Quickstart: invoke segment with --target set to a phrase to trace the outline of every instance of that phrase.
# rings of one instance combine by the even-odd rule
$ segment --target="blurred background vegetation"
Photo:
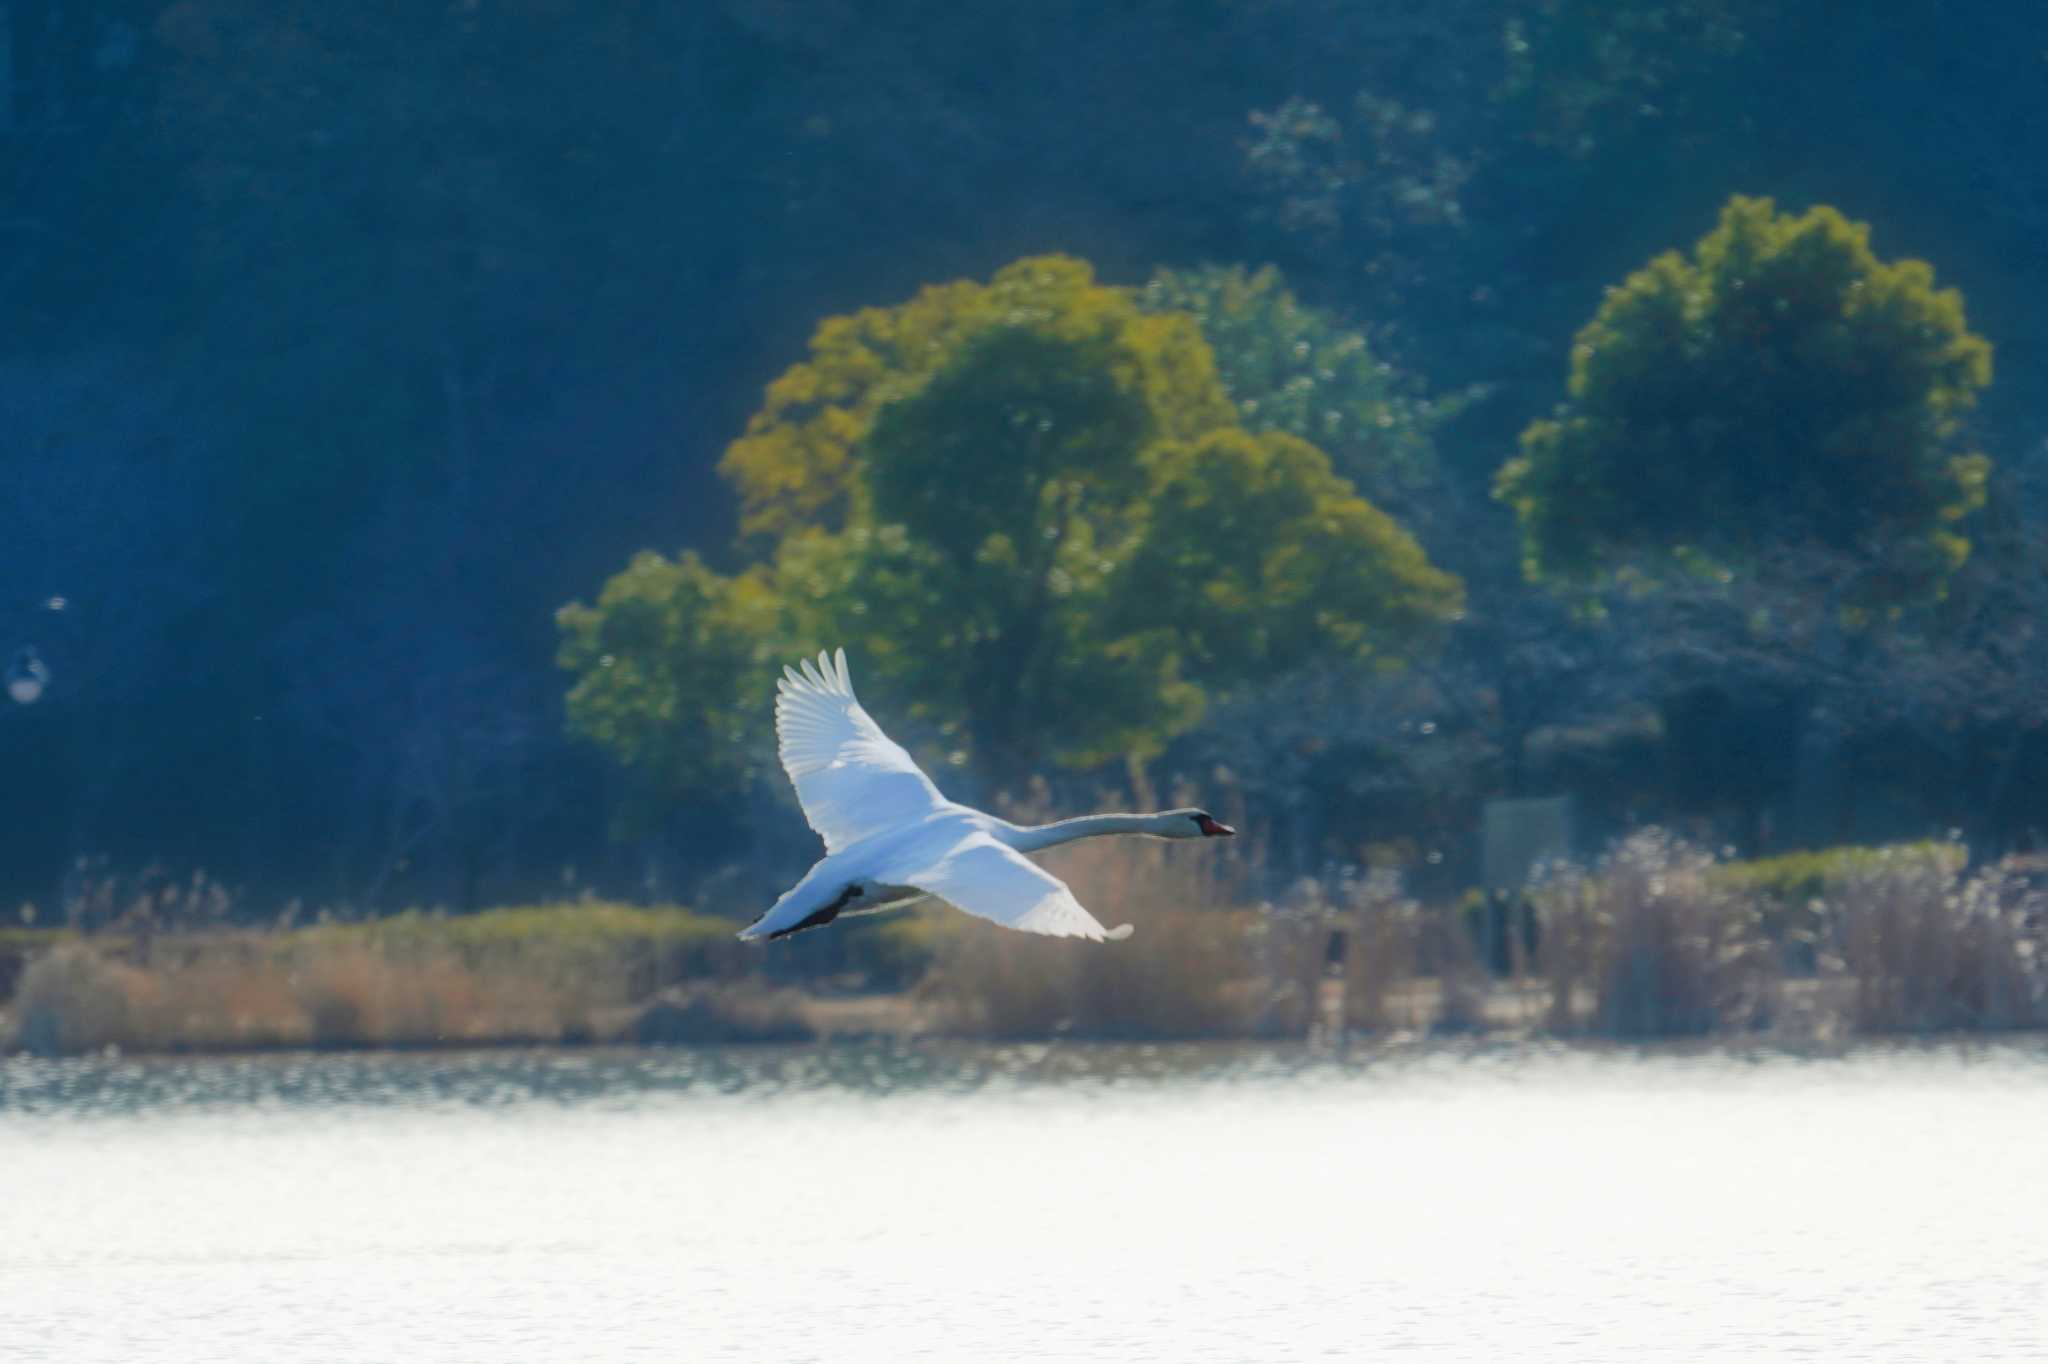
[[[783,661],[843,643],[870,709],[962,800],[1067,811],[1181,782],[1250,831],[1230,903],[1332,902],[1377,869],[1444,914],[1481,878],[1483,810],[1498,799],[1569,796],[1584,858],[1649,824],[1744,858],[1953,835],[1981,862],[2034,852],[2048,826],[2048,336],[2046,33],[2026,5],[1792,5],[1779,0],[1451,0],[1427,6],[1291,0],[969,6],[523,0],[317,5],[298,0],[0,0],[0,655],[44,683],[32,704],[0,703],[0,904],[31,933],[201,913],[175,888],[204,871],[208,923],[549,902],[582,894],[747,916],[816,853],[774,765],[767,699]],[[1584,936],[1574,989],[1600,994],[1606,939]],[[1434,963],[1452,950],[1395,914],[1387,931]]]

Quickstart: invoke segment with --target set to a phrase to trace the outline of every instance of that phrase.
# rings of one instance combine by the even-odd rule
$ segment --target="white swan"
[[[1166,838],[1228,837],[1236,832],[1201,809],[1179,809],[1153,814],[1101,814],[1027,828],[946,800],[906,751],[887,737],[854,697],[843,649],[791,670],[779,682],[775,716],[782,763],[797,792],[806,820],[825,842],[827,855],[739,937],[770,940],[828,924],[841,915],[864,914],[934,895],[971,914],[1021,931],[1102,941],[1128,937],[1130,924],[1108,931],[1079,903],[1065,884],[1021,855],[1080,838],[1124,833]]]

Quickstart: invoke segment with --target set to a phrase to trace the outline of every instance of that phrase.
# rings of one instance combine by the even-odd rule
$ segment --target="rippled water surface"
[[[1336,1062],[1287,1051],[1065,1047],[338,1056],[161,1062],[0,1062],[0,1359],[226,1361],[1156,1360],[2048,1360],[2048,1051],[2036,1046],[1878,1051],[1824,1060],[1509,1049],[1423,1050]]]

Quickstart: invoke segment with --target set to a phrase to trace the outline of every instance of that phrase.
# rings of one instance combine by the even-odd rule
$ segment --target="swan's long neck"
[[[1110,813],[1071,818],[1040,826],[1010,825],[1004,832],[1011,847],[1021,852],[1033,852],[1079,839],[1106,835],[1157,833],[1157,815]]]

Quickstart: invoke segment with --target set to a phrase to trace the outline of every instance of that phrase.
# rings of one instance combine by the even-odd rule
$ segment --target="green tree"
[[[1469,401],[1467,393],[1431,400],[1416,381],[1378,356],[1361,331],[1346,327],[1328,311],[1300,303],[1277,269],[1211,265],[1184,270],[1159,269],[1139,294],[1144,306],[1153,311],[1187,313],[1195,318],[1214,355],[1217,370],[1246,430],[1284,432],[1328,451],[1337,470],[1376,504],[1417,512],[1428,491],[1441,491],[1433,433]]]
[[[1155,751],[1198,717],[1205,692],[1225,692],[1329,655],[1396,661],[1424,646],[1436,625],[1459,608],[1461,588],[1302,439],[1239,429],[1198,328],[1186,314],[1145,312],[1132,291],[1099,285],[1083,262],[1055,257],[1017,262],[990,283],[929,288],[905,305],[825,322],[806,361],[781,377],[723,467],[742,495],[746,534],[766,556],[737,579],[721,579],[696,560],[641,555],[592,607],[565,608],[562,663],[580,676],[568,699],[572,724],[628,762],[676,774],[668,789],[737,778],[765,751],[766,681],[785,656],[841,643],[858,654],[869,689],[944,745],[949,759],[1011,782],[1048,760],[1075,766]]]
[[[1567,403],[1524,431],[1520,454],[1498,473],[1495,494],[1514,508],[1522,529],[1526,572],[1533,579],[1588,576],[1640,554],[1739,569],[1788,546],[1807,546],[1882,563],[1869,595],[1896,601],[1933,590],[1969,551],[1958,523],[1982,501],[1989,461],[1962,448],[1964,416],[1990,377],[1990,347],[1966,328],[1960,294],[1934,288],[1931,267],[1917,260],[1882,263],[1868,247],[1868,230],[1823,205],[1797,217],[1777,214],[1770,200],[1736,197],[1690,255],[1665,253],[1611,292],[1574,345]]]
[[[1286,433],[1223,430],[1191,443],[1166,443],[1150,453],[1154,481],[1145,496],[1145,530],[1120,572],[1117,587],[1118,624],[1137,633],[1149,622],[1168,625],[1189,668],[1225,692],[1288,673],[1318,658],[1396,663],[1406,656],[1462,604],[1457,581],[1432,567],[1416,541],[1333,472],[1328,458],[1314,446]]]
[[[732,786],[747,778],[774,672],[759,652],[781,610],[760,571],[724,578],[687,551],[673,560],[645,551],[607,582],[595,605],[571,604],[557,613],[561,665],[578,675],[566,704],[570,732],[603,746],[627,769],[637,786],[635,806],[689,801]]]
[[[1183,314],[1147,315],[1129,291],[1099,285],[1086,261],[1049,255],[1021,260],[997,272],[988,285],[963,280],[926,288],[905,304],[827,318],[810,341],[810,357],[770,383],[764,405],[725,454],[719,468],[740,495],[743,533],[774,537],[813,524],[835,529],[869,519],[858,470],[859,452],[883,406],[916,392],[976,338],[1000,326],[1024,327],[1043,337],[1092,345],[1119,367],[1119,383],[1143,392],[1162,433],[1186,439],[1233,422],[1233,413],[1195,323]]]

